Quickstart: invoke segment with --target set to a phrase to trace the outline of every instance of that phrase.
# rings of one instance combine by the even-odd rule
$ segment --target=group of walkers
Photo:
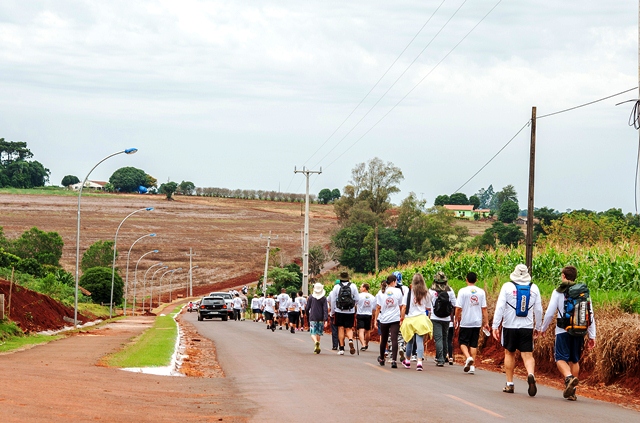
[[[285,289],[282,289],[280,294],[275,297],[270,293],[265,297],[264,293],[261,297],[253,297],[251,303],[251,308],[254,322],[265,321],[268,329],[275,331],[277,326],[281,331],[283,327],[292,333],[303,330],[305,325],[307,299],[303,295],[302,291],[292,293],[291,295],[287,294]]]

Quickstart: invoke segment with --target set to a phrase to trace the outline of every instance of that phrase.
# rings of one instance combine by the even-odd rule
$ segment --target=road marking
[[[380,371],[386,372],[387,373],[391,373],[391,371],[385,369],[378,365],[379,366],[374,365],[370,363],[364,363],[364,364],[369,366]]]
[[[484,408],[472,403],[455,396],[446,394],[445,396],[463,403],[466,405],[473,407],[490,415],[500,418],[504,418],[505,417],[492,411]]]

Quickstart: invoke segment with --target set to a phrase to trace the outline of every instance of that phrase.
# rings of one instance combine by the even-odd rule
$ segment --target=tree
[[[62,237],[56,232],[45,232],[40,230],[36,227],[32,227],[31,229],[25,232],[18,238],[11,243],[10,252],[23,259],[33,258],[40,264],[45,264],[59,267],[59,261],[62,256],[63,242]]]
[[[469,201],[467,197],[464,193],[453,193],[449,198],[450,203],[448,204],[461,205],[468,205]]]
[[[443,206],[449,204],[451,204],[450,199],[451,198],[447,195],[440,195],[436,197],[434,203],[435,206]]]
[[[327,204],[333,199],[332,192],[327,188],[325,188],[320,191],[318,195],[318,199],[321,203],[326,205]]]
[[[168,200],[172,200],[172,196],[174,192],[176,192],[178,185],[176,182],[167,182],[160,185],[159,192],[165,194],[167,199]]]
[[[503,203],[507,201],[511,201],[517,204],[518,200],[516,191],[513,185],[507,185],[500,191],[495,194],[495,210],[500,210]]]
[[[157,187],[157,179],[147,174],[146,177],[146,181],[144,185],[147,188]]]
[[[341,198],[341,193],[339,189],[337,188],[336,188],[331,191],[332,201],[334,201],[340,198]]]
[[[114,241],[97,241],[88,248],[83,255],[80,267],[83,272],[94,267],[108,267],[112,266],[113,260],[113,249]]]
[[[534,233],[539,234],[546,235],[547,233],[545,227],[549,226],[553,221],[561,217],[563,214],[553,208],[543,207],[534,211],[534,217],[538,219],[539,223],[534,223]]]
[[[512,247],[516,247],[521,241],[525,239],[525,236],[523,232],[520,227],[512,223],[506,225],[499,222],[495,222],[492,228],[497,235],[500,243],[507,246]]]
[[[68,187],[70,185],[76,184],[80,182],[80,181],[77,176],[71,175],[68,175],[64,176],[61,182],[61,186],[66,187]]]
[[[109,182],[115,187],[116,191],[123,192],[137,192],[138,188],[141,186],[147,187],[149,180],[146,173],[142,170],[134,167],[124,167],[115,171],[109,179]]]
[[[486,189],[482,188],[474,195],[480,199],[480,203],[479,208],[486,209],[491,209],[495,210],[494,205],[494,199],[495,193],[492,185],[488,185],[490,186]]]
[[[474,195],[473,194],[470,198],[469,196],[469,204],[473,205],[474,206],[474,210],[478,209],[480,206],[480,200],[478,196]]]
[[[178,192],[183,195],[192,195],[195,189],[195,185],[193,182],[189,181],[183,181],[179,184],[178,188]]]
[[[502,203],[500,208],[498,212],[498,220],[505,223],[512,223],[517,219],[519,211],[519,207],[517,203],[511,200],[507,200]]]
[[[297,292],[301,287],[301,280],[298,274],[294,272],[287,269],[278,267],[275,267],[268,271],[268,277],[274,281],[273,287],[278,294],[282,288],[285,288],[288,292],[295,291]]]
[[[91,299],[93,303],[109,303],[111,298],[111,291],[112,269],[109,267],[93,267],[84,272],[80,279],[79,284],[85,289],[91,292]],[[115,273],[114,278],[113,301],[117,304],[123,301],[123,290],[124,284],[119,274]]]

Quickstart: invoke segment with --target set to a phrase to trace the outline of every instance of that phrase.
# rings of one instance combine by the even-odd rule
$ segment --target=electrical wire
[[[372,130],[383,120],[401,103],[431,74],[435,71],[438,67],[466,38],[489,16],[502,1],[503,0],[499,0],[465,35],[437,64],[419,81],[388,111],[371,127],[353,143],[335,159],[324,168],[328,168],[345,154],[352,148]]]
[[[632,111],[629,118],[629,126],[633,126],[636,130],[640,129],[640,100],[634,100],[634,105]],[[638,181],[640,166],[640,132],[639,137],[638,152],[637,156],[635,177],[634,188],[634,201],[636,216],[638,213]]]
[[[540,119],[567,112],[603,101],[637,89],[639,88],[637,87],[630,89],[605,97],[589,102],[576,106],[566,109],[551,113],[544,115],[538,116],[537,119]]]

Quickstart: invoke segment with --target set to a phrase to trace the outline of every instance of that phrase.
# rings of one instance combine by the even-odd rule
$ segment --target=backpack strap
[[[407,297],[406,306],[405,315],[409,313],[410,306],[411,304],[411,299],[412,291],[410,288]]]

